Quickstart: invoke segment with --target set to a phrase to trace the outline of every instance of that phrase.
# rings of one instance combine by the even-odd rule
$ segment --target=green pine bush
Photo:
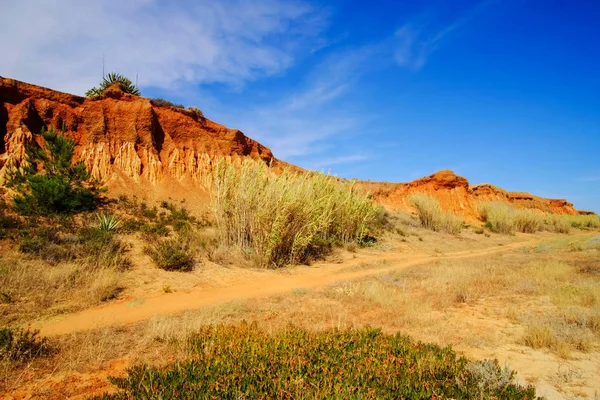
[[[41,148],[31,144],[26,146],[26,159],[20,169],[13,170],[9,175],[8,184],[16,189],[19,193],[14,199],[15,209],[22,214],[30,215],[71,214],[95,209],[100,201],[100,194],[104,189],[93,179],[82,162],[72,163],[75,145],[75,141],[51,129],[43,130],[41,134],[45,143]]]

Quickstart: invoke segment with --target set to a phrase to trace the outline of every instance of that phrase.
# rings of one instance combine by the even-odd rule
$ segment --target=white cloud
[[[342,106],[343,96],[352,90],[355,82],[368,67],[374,48],[366,47],[332,54],[312,70],[305,79],[305,84],[297,91],[283,94],[273,102],[243,109],[233,110],[225,105],[221,106],[221,111],[216,116],[217,120],[230,121],[230,125],[241,127],[245,134],[271,148],[276,157],[287,160],[317,154],[326,150],[336,152],[336,148],[331,148],[329,140],[340,135],[354,132],[368,120],[364,112],[358,113]]]
[[[407,23],[395,32],[396,44],[395,59],[399,65],[413,70],[417,70],[423,67],[431,53],[435,51],[440,41],[447,35],[457,28],[460,24],[456,23],[451,24],[437,31],[432,31],[428,29],[427,25],[418,25],[411,23]]]
[[[370,158],[365,155],[356,154],[354,155],[346,155],[334,157],[323,159],[315,163],[315,166],[318,168],[334,165],[343,164],[354,163],[367,160]]]
[[[79,94],[99,82],[102,72],[102,54],[106,54],[106,72],[114,70],[133,78],[138,72],[141,86],[171,88],[183,83],[187,84],[216,82],[236,85],[265,76],[279,73],[289,67],[299,55],[307,54],[323,43],[322,33],[327,23],[327,16],[303,2],[281,2],[277,0],[236,0],[173,2],[162,2],[158,0],[96,1],[60,0],[50,2],[42,0],[25,0],[3,4],[0,26],[0,75]]]
[[[496,0],[486,0],[479,3],[458,18],[449,22],[441,23],[436,23],[431,15],[414,18],[408,21],[395,32],[395,59],[398,65],[416,71],[423,67],[432,53],[439,47],[441,41],[456,30],[461,27],[485,8],[491,5]]]

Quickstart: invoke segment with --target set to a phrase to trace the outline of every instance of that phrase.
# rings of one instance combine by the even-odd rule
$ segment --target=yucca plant
[[[141,96],[141,93],[137,87],[137,86],[133,84],[131,80],[124,76],[115,72],[111,72],[106,75],[98,88],[94,87],[86,92],[86,97],[96,97],[102,95],[108,87],[114,84],[118,84],[121,90],[126,93],[137,96]]]
[[[114,232],[121,222],[116,216],[108,214],[96,214],[96,218],[98,219],[99,225],[99,229],[103,231],[110,232]]]

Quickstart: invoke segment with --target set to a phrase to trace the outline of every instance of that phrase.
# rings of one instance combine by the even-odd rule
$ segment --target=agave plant
[[[86,92],[86,96],[91,97],[96,97],[102,95],[107,88],[113,84],[117,83],[123,92],[137,96],[141,96],[141,93],[137,87],[133,84],[131,80],[124,76],[115,72],[111,72],[106,75],[98,88],[94,87]]]
[[[110,232],[115,231],[122,221],[113,215],[107,214],[95,214],[99,222],[99,229],[103,231]]]

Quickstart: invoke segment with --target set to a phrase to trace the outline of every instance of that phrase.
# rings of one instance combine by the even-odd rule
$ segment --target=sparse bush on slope
[[[50,354],[52,350],[47,338],[38,336],[39,331],[26,329],[3,327],[0,330],[0,360],[4,360],[12,362],[22,362],[27,361],[33,358],[46,356]]]
[[[379,330],[370,328],[313,332],[294,327],[272,334],[265,333],[254,325],[242,324],[238,326],[209,326],[190,336],[186,341],[192,359],[159,368],[140,366],[129,369],[126,378],[111,378],[111,382],[121,390],[115,394],[107,394],[96,399],[164,398],[193,399],[203,398],[258,399],[276,398],[283,399],[430,399],[434,398],[455,399],[535,399],[535,390],[532,386],[524,387],[514,383],[514,372],[501,368],[496,361],[472,362],[454,352],[450,347],[442,348],[435,345],[414,342],[410,337],[399,334],[385,335]]]
[[[56,214],[69,214],[96,209],[100,201],[100,194],[103,190],[91,176],[82,161],[72,164],[75,145],[75,141],[51,129],[41,133],[45,142],[42,148],[38,148],[33,145],[28,145],[26,149],[26,160],[20,169],[13,170],[9,175],[8,185],[14,187],[20,193],[14,199],[15,209],[23,214],[35,214],[39,215]]]
[[[158,239],[154,242],[149,244],[145,249],[145,253],[148,254],[159,268],[169,271],[190,271],[194,268],[195,261],[188,242],[184,238],[178,237],[180,238],[162,240]]]
[[[333,177],[320,173],[297,174],[287,171],[280,175],[273,174],[265,163],[246,160],[239,167],[224,159],[216,161],[208,182],[212,190],[212,205],[217,226],[224,244],[236,248],[253,257],[261,265],[278,267],[282,265],[307,262],[332,244],[346,244],[352,242],[361,242],[367,234],[367,226],[375,214],[375,208],[369,196],[362,192],[351,182],[342,182]]]
[[[438,200],[424,193],[413,193],[408,196],[408,199],[416,209],[422,226],[433,231],[441,231],[455,234],[459,233],[462,227],[463,221],[461,218],[451,213],[443,211]]]

